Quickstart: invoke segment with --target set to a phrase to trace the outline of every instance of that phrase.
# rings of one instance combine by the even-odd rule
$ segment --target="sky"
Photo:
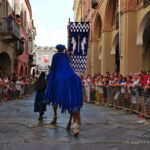
[[[37,34],[35,44],[38,46],[55,46],[58,44],[63,44],[67,46],[67,27],[69,19],[70,17],[71,21],[74,21],[74,13],[72,9],[74,0],[30,0],[30,2],[32,9],[32,13],[34,22],[37,32]]]

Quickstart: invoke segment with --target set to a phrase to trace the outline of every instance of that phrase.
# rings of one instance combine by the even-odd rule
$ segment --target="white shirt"
[[[20,91],[21,91],[21,86],[22,82],[17,80],[16,83],[16,89]]]
[[[140,80],[138,79],[134,81],[133,80],[132,86],[134,87],[139,85],[140,84]]]

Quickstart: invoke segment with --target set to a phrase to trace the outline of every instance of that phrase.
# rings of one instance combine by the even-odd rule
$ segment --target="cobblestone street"
[[[135,115],[124,112],[110,108],[106,107],[106,108],[95,105],[89,104],[85,104],[81,112],[81,116],[82,124],[80,127],[80,134],[77,138],[73,136],[73,129],[68,132],[65,129],[69,118],[68,114],[59,114],[58,122],[57,127],[49,124],[52,119],[53,114],[52,112],[52,108],[47,107],[47,111],[44,117],[43,122],[38,122],[38,114],[34,113],[33,110],[34,94],[22,100],[14,100],[8,102],[4,102],[0,103],[0,150],[42,150],[40,149],[48,150],[52,149],[57,150],[146,150],[150,149],[150,121],[142,121]]]

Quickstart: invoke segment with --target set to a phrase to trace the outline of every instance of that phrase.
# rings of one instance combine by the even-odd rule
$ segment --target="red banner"
[[[49,62],[48,57],[48,55],[44,55],[44,63],[48,63]]]

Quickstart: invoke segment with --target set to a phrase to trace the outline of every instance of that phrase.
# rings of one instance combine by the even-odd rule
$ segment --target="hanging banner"
[[[70,61],[71,65],[75,72],[85,72],[86,68],[86,63],[88,48],[88,42],[89,26],[89,22],[70,22],[68,26],[68,49],[70,52]]]
[[[49,62],[48,57],[48,55],[44,55],[44,63],[48,63]]]

